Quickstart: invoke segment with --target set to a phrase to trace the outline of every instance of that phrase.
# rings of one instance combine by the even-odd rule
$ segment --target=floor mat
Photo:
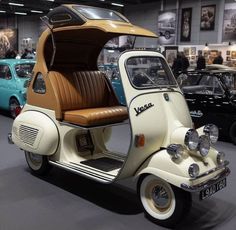
[[[124,162],[120,161],[106,157],[102,157],[102,158],[86,160],[87,161],[82,161],[79,163],[98,169],[106,172],[111,171],[117,169],[121,167],[123,163]]]

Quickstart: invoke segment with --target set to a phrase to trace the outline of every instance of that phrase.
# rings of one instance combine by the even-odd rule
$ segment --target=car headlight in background
[[[175,159],[179,159],[183,154],[184,153],[184,149],[182,145],[178,144],[172,144],[168,146],[167,149],[168,154]]]
[[[196,178],[199,174],[199,166],[197,164],[193,163],[194,164],[191,164],[188,170],[189,176],[192,178]]]
[[[220,165],[224,164],[225,160],[225,153],[223,152],[219,152],[217,155],[217,161],[218,165]]]
[[[219,130],[217,126],[213,124],[208,124],[204,126],[203,131],[205,134],[206,135],[210,138],[211,143],[216,143],[218,139],[219,135]]]
[[[203,135],[199,137],[199,142],[198,149],[201,155],[204,157],[207,155],[210,149],[210,142],[208,137],[204,135]]]
[[[185,137],[184,141],[185,145],[190,149],[188,150],[196,150],[198,146],[199,142],[199,136],[197,131],[193,129],[189,129],[186,134]]]

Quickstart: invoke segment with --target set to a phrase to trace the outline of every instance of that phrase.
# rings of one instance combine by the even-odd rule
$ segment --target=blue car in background
[[[118,69],[117,64],[102,64],[104,65],[99,65],[98,68],[100,71],[104,72],[110,81],[118,98],[119,102],[123,105],[126,105],[126,102],[123,87],[121,82],[120,75]]]
[[[26,93],[28,84],[30,79],[32,75],[32,71],[35,63],[36,62],[32,60],[20,59],[0,59],[0,109],[9,111],[12,117],[14,118],[20,113],[21,109],[26,102]]]

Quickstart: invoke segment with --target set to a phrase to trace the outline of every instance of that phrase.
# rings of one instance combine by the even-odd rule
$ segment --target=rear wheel
[[[229,132],[229,136],[232,143],[236,145],[236,122],[234,122],[231,126]]]
[[[25,155],[26,161],[32,173],[36,175],[44,175],[48,173],[51,168],[51,166],[48,161],[48,157],[46,156],[44,156],[25,151]]]
[[[166,31],[164,35],[166,39],[170,39],[170,32],[168,31]]]
[[[176,226],[177,223],[181,221],[182,217],[186,215],[189,211],[191,206],[191,194],[184,191],[176,187],[175,187],[153,175],[148,175],[142,179],[139,184],[139,197],[143,207],[145,213],[149,219],[158,224],[167,227],[171,227]]]
[[[12,118],[16,118],[16,116],[20,113],[21,109],[19,101],[15,98],[11,98],[9,102],[9,106],[10,114]]]

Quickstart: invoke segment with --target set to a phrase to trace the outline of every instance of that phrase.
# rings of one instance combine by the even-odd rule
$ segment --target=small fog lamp
[[[188,150],[196,150],[198,146],[199,142],[199,136],[197,131],[193,129],[189,129],[186,134],[185,137],[184,141],[185,145],[190,149]]]
[[[223,152],[219,152],[217,155],[217,161],[218,165],[223,165],[225,160],[225,153]]]
[[[217,126],[213,124],[208,124],[206,125],[205,125],[203,130],[206,136],[207,135],[210,139],[211,143],[216,143],[218,139],[219,135],[219,130]]]
[[[202,135],[201,137],[200,135],[198,149],[202,157],[203,155],[203,157],[207,156],[208,153],[210,149],[210,142],[208,137],[204,135]]]
[[[199,166],[197,164],[193,163],[194,164],[191,164],[188,170],[189,176],[192,178],[196,178],[199,174]]]
[[[184,150],[183,146],[179,144],[172,144],[167,147],[167,151],[170,156],[175,159],[179,159],[183,154]]]

